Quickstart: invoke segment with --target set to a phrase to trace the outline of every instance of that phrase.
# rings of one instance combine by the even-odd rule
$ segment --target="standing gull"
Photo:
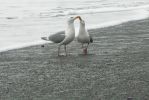
[[[77,37],[78,42],[82,44],[82,46],[84,54],[87,54],[87,49],[89,44],[93,42],[93,38],[92,37],[88,32],[85,27],[85,21],[80,18],[82,17],[78,18],[80,19],[80,24],[79,33]],[[85,47],[84,44],[87,44]]]
[[[60,54],[60,49],[61,45],[64,45],[65,53],[67,55],[66,49],[66,45],[67,45],[73,41],[75,37],[75,34],[74,21],[78,18],[80,19],[80,16],[78,16],[76,17],[70,17],[67,21],[67,23],[65,31],[62,31],[55,34],[51,35],[48,37],[41,37],[41,39],[48,41],[52,41],[53,43],[57,43],[58,45],[58,57]]]

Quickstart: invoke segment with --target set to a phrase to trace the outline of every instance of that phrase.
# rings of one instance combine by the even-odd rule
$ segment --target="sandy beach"
[[[41,47],[41,45],[34,46],[2,52],[0,54],[0,100],[127,100],[127,98],[133,98],[132,100],[149,100],[149,36],[149,19],[144,19],[146,20],[133,21],[119,25],[99,29],[95,29],[88,31],[93,35],[94,39],[94,43],[89,46],[89,55],[82,55],[81,47],[82,46],[75,41],[68,46],[68,50],[69,54],[67,57],[63,56],[59,57],[57,55],[57,45],[51,44],[45,44],[44,48]]]

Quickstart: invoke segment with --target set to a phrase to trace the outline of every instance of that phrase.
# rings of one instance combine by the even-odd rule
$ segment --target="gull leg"
[[[89,42],[86,47],[86,50],[88,48],[89,44]]]
[[[66,45],[64,45],[65,53],[67,57]]]
[[[87,51],[89,44],[88,42],[86,49],[86,54],[88,54],[88,49]]]
[[[82,49],[84,47],[82,42]]]
[[[89,45],[89,42],[83,50],[83,51],[86,56],[88,52],[87,53],[87,49]]]
[[[84,54],[87,55],[87,48],[86,48],[84,49],[83,50]]]
[[[82,47],[81,47],[83,50],[83,54],[84,52],[84,44],[82,42]]]
[[[58,56],[60,56],[60,47],[62,46],[58,46]]]

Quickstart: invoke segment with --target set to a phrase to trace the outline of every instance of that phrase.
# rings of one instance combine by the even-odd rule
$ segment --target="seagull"
[[[80,20],[80,16],[75,16],[77,17],[70,17],[67,21],[67,23],[65,31],[61,31],[51,35],[48,37],[41,37],[41,39],[48,41],[52,41],[53,43],[57,43],[58,45],[58,56],[60,56],[60,48],[63,44],[64,45],[65,53],[67,57],[66,46],[67,45],[73,41],[75,37],[75,34],[74,21],[79,18]]]
[[[85,55],[86,53],[87,55],[87,49],[89,44],[93,42],[93,38],[92,37],[89,33],[85,27],[85,22],[86,21],[82,20],[81,16],[80,19],[79,17],[80,21],[79,33],[77,37],[77,41],[82,44],[83,51]],[[84,47],[83,45],[85,44],[88,44]]]

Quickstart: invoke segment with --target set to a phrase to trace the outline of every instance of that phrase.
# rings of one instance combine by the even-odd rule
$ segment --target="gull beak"
[[[73,19],[75,20],[79,18],[79,20],[82,20],[80,16],[77,16]]]

